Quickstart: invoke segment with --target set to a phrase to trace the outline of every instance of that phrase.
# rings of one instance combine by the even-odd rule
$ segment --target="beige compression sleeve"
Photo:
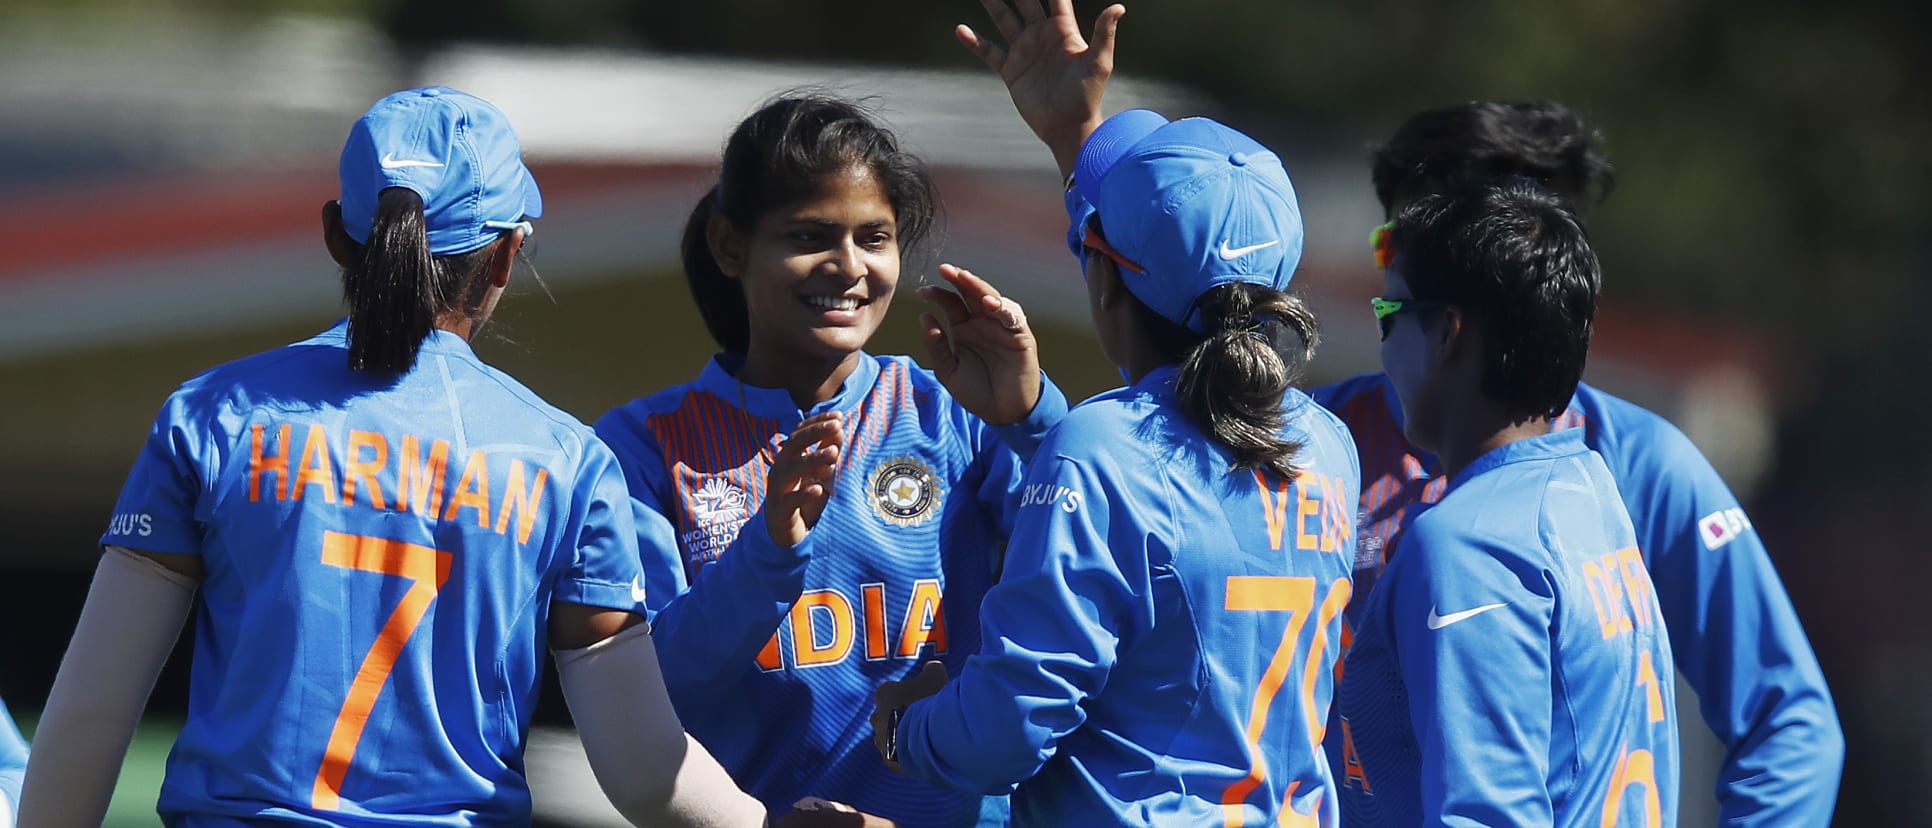
[[[153,686],[175,644],[192,604],[197,581],[125,548],[109,546],[101,557],[80,617],[38,725],[21,794],[19,825],[23,828],[95,827],[102,823],[127,750]]]
[[[589,647],[558,652],[556,658],[563,690],[597,781],[618,810],[635,825],[698,826],[705,828],[753,828],[767,824],[764,805],[740,790],[704,747],[685,734],[668,697],[648,627],[640,624]]]

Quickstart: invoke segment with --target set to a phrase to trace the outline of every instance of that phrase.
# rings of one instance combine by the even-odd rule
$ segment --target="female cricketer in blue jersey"
[[[1585,444],[1602,455],[1630,512],[1667,626],[1678,670],[1696,692],[1704,720],[1726,746],[1715,790],[1723,824],[1758,828],[1829,825],[1844,754],[1843,734],[1819,665],[1764,545],[1723,480],[1685,435],[1657,414],[1581,382],[1554,427],[1580,429]],[[1580,211],[1609,191],[1613,175],[1593,136],[1577,115],[1559,103],[1480,101],[1412,115],[1373,156],[1373,181],[1379,200],[1390,215],[1418,198],[1470,181],[1513,175],[1533,178]],[[1349,424],[1363,464],[1362,521],[1356,565],[1358,596],[1369,593],[1381,569],[1397,552],[1403,523],[1440,498],[1447,482],[1437,457],[1409,442],[1386,374],[1357,376],[1309,393]],[[1344,786],[1361,784],[1341,728],[1330,728],[1329,748]],[[1352,623],[1363,603],[1358,599],[1347,614]]]
[[[1580,224],[1558,197],[1521,178],[1500,184],[1474,184],[1422,200],[1403,211],[1388,235],[1392,256],[1374,310],[1386,333],[1380,355],[1412,442],[1439,457],[1450,480],[1442,499],[1407,527],[1403,553],[1389,562],[1362,610],[1338,693],[1342,722],[1364,778],[1342,790],[1342,820],[1358,826],[1473,825],[1674,825],[1678,790],[1677,733],[1669,640],[1632,525],[1608,468],[1577,431],[1550,428],[1573,396],[1585,363],[1600,281],[1598,264]]]
[[[1048,437],[1027,474],[1006,571],[982,604],[983,643],[952,683],[937,669],[877,693],[876,742],[907,774],[965,790],[1013,792],[1015,825],[1334,824],[1334,786],[1318,747],[1331,698],[1341,609],[1347,601],[1357,469],[1351,443],[1338,421],[1291,386],[1316,342],[1312,313],[1285,292],[1300,257],[1303,230],[1294,191],[1277,156],[1245,136],[1206,118],[1176,121],[1135,109],[1088,130],[1075,165],[1049,140],[1071,179],[1092,315],[1104,350],[1131,385],[1082,403]],[[1083,53],[1067,2],[1047,14],[1035,4],[986,4],[1010,44],[1005,51],[965,34],[1022,101],[1029,67],[1052,74]],[[1116,6],[1095,26],[1094,57],[1109,61]]]
[[[903,357],[872,356],[863,350],[897,293],[903,252],[921,241],[934,221],[935,194],[922,164],[864,110],[834,97],[794,96],[777,99],[743,121],[728,139],[717,184],[686,224],[682,258],[698,310],[722,350],[695,379],[621,406],[600,419],[596,429],[615,451],[633,494],[650,611],[672,698],[683,721],[746,789],[774,806],[818,794],[912,826],[947,826],[1000,818],[1005,803],[894,775],[869,747],[868,713],[874,687],[912,674],[929,657],[957,666],[977,648],[979,599],[994,579],[1014,512],[1021,460],[1065,413],[1065,399],[1040,377],[1032,338],[1018,307],[963,270],[940,268],[963,295],[926,288],[948,319],[923,318],[936,369],[930,373]]]
[[[428,87],[386,96],[355,124],[340,157],[341,196],[323,209],[324,242],[341,269],[349,317],[312,338],[215,368],[185,383],[165,404],[120,497],[94,582],[42,719],[23,794],[23,825],[99,825],[146,697],[190,610],[197,617],[188,717],[171,754],[157,809],[168,825],[527,825],[532,811],[521,760],[547,638],[596,773],[619,810],[638,824],[760,825],[765,816],[679,728],[665,695],[636,595],[642,586],[627,494],[614,458],[586,427],[478,359],[468,343],[490,316],[543,204],[508,121],[492,104],[454,90]]]

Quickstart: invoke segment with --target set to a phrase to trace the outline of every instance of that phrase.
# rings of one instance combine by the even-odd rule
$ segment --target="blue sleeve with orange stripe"
[[[20,791],[28,758],[28,748],[4,703],[0,701],[0,794],[4,794],[7,807],[10,811],[10,819],[17,816]]]
[[[676,662],[677,669],[663,671],[674,701],[700,696],[715,680],[753,661],[802,591],[805,568],[811,557],[811,535],[795,547],[782,547],[772,540],[760,512],[753,514],[721,557],[703,565],[703,578],[687,578],[670,518],[655,507],[669,496],[660,488],[663,481],[643,473],[644,469],[662,467],[661,453],[646,431],[631,429],[621,408],[601,418],[595,429],[621,459],[630,489],[646,581],[645,605],[652,624],[652,635],[662,660]]]
[[[1844,738],[1821,669],[1763,542],[1716,471],[1682,432],[1656,414],[1588,386],[1579,387],[1575,405],[1584,412],[1588,442],[1604,456],[1631,513],[1653,578],[1678,669],[1697,693],[1702,717],[1727,747],[1716,785],[1722,824],[1741,826],[1824,826],[1831,823],[1844,756]]]

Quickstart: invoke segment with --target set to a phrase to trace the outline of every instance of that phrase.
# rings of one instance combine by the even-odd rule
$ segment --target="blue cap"
[[[1242,133],[1205,117],[1171,121],[1149,110],[1127,110],[1108,119],[1089,136],[1078,157],[1074,178],[1080,192],[1100,216],[1108,245],[1143,268],[1145,273],[1121,272],[1131,293],[1166,318],[1201,332],[1193,307],[1199,296],[1222,283],[1246,282],[1285,290],[1293,276],[1303,248],[1304,230],[1294,189],[1278,156]]]
[[[406,187],[422,197],[430,252],[436,255],[464,254],[493,242],[512,223],[542,215],[542,202],[538,187],[522,161],[517,136],[503,113],[487,101],[444,86],[404,90],[383,98],[356,122],[342,151],[339,165],[341,210],[346,233],[359,243],[368,242],[381,191],[393,187]]]

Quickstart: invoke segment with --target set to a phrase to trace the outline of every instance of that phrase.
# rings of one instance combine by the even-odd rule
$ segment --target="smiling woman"
[[[931,658],[958,669],[978,645],[980,599],[996,576],[1015,513],[1023,460],[1066,411],[1065,398],[1039,374],[1034,337],[1019,307],[964,269],[941,265],[940,272],[960,293],[921,289],[946,318],[921,317],[934,368],[930,373],[903,356],[871,356],[862,350],[882,323],[897,290],[905,250],[919,245],[935,222],[936,196],[924,165],[860,107],[832,97],[792,95],[772,102],[742,122],[727,142],[718,182],[691,214],[681,246],[687,278],[704,323],[723,351],[694,380],[618,407],[596,429],[617,455],[634,499],[653,630],[678,715],[751,794],[786,806],[806,795],[830,797],[911,826],[1002,824],[1006,798],[950,791],[892,773],[867,743],[873,689],[912,676]]]

